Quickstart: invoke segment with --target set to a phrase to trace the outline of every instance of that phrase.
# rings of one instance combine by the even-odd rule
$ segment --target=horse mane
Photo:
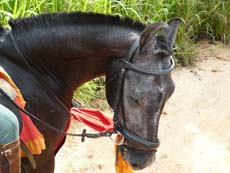
[[[146,25],[140,22],[135,21],[129,18],[122,18],[118,16],[107,15],[94,13],[93,13],[71,12],[73,13],[53,13],[43,14],[36,16],[25,18],[8,21],[14,33],[15,30],[27,30],[33,27],[39,28],[43,27],[47,27],[59,25],[71,25],[86,24],[90,23],[91,24],[101,24],[116,25],[128,27],[132,27],[139,30],[143,30],[144,29]]]

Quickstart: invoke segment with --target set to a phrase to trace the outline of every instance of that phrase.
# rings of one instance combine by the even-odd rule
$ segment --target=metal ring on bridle
[[[117,131],[116,133],[116,137],[118,137],[118,135],[122,138],[118,140],[120,141],[116,141],[117,139],[114,140],[112,137],[112,136],[111,134],[110,139],[114,144],[120,146],[118,145],[123,145],[125,140],[125,138],[121,133]]]

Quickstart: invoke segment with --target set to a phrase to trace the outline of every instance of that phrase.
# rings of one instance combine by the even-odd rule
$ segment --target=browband
[[[175,66],[175,62],[171,56],[170,60],[171,62],[171,66],[169,68],[162,70],[147,70],[140,68],[134,64],[131,63],[123,59],[123,61],[125,68],[126,68],[134,72],[147,75],[151,75],[158,76],[165,75],[169,73],[173,70]]]

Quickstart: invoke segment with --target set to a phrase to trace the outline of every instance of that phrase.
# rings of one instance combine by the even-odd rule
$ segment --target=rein
[[[126,121],[124,121],[125,115],[124,110],[123,97],[124,89],[125,75],[128,70],[145,75],[150,75],[157,76],[166,75],[174,69],[175,65],[173,58],[170,59],[171,65],[169,68],[161,70],[145,70],[132,63],[131,62],[133,55],[139,45],[139,39],[137,39],[131,46],[128,51],[126,55],[122,60],[122,66],[121,70],[122,76],[122,82],[120,88],[119,98],[114,111],[114,119],[113,117],[114,125],[114,131],[107,131],[99,133],[86,133],[85,128],[82,133],[77,134],[73,133],[68,133],[61,130],[43,121],[33,114],[22,108],[12,101],[6,93],[0,88],[0,94],[8,100],[18,109],[26,114],[30,117],[47,127],[57,132],[65,135],[72,136],[81,137],[81,141],[84,143],[85,137],[92,138],[106,137],[110,137],[114,134],[119,134],[122,136],[124,143],[122,142],[118,145],[123,145],[132,149],[138,150],[143,152],[151,152],[156,151],[159,144],[159,140],[153,141],[149,141],[130,132],[126,129],[124,124],[120,124],[118,117],[119,111],[121,105],[122,111],[122,115],[123,123]],[[35,82],[41,87],[45,87],[48,92],[60,103],[67,112],[70,112],[66,105],[57,97],[49,87],[45,85],[40,84],[45,84],[44,80],[34,72],[34,70],[28,62],[27,62],[25,57],[21,51],[11,31],[10,33],[10,37],[17,52],[18,52],[19,56],[23,61],[31,72],[33,73],[36,78]]]
[[[86,137],[91,138],[108,137],[109,137],[115,132],[113,131],[107,131],[99,133],[86,133],[86,131],[84,128],[82,134],[68,133],[57,128],[43,121],[33,114],[29,112],[25,109],[22,108],[15,103],[0,87],[0,95],[2,95],[4,97],[16,107],[16,108],[35,120],[47,127],[59,133],[70,136],[82,137],[82,140],[80,141],[84,142],[84,138]]]
[[[85,141],[85,137],[90,138],[109,137],[110,137],[116,132],[112,131],[108,131],[97,133],[86,133],[86,129],[83,129],[82,133],[68,133],[53,126],[45,122],[40,119],[35,115],[17,105],[0,87],[0,94],[13,104],[15,107],[27,115],[31,118],[37,121],[47,127],[59,133],[69,136],[81,137],[81,141],[83,142]],[[35,80],[35,81],[38,86],[45,87],[45,88],[55,99],[67,112],[70,112],[66,105],[61,101],[47,85],[43,85],[41,84],[45,84],[44,80],[34,72],[34,70],[31,65],[27,62],[25,57],[21,51],[12,33],[13,32],[9,32],[10,37],[13,44],[19,56],[26,65],[28,68],[34,75],[37,80]]]

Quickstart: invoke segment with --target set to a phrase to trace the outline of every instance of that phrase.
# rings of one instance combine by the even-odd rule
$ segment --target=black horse
[[[98,76],[106,75],[106,93],[108,102],[115,112],[115,131],[121,133],[125,139],[124,143],[120,148],[124,159],[128,161],[135,170],[142,169],[149,165],[154,160],[156,150],[159,145],[159,141],[157,135],[159,119],[165,103],[172,94],[174,90],[174,85],[170,73],[174,66],[174,62],[171,56],[177,30],[180,19],[176,18],[167,23],[157,22],[147,26],[147,25],[128,19],[122,19],[118,17],[98,14],[84,13],[54,13],[10,21],[11,30],[0,27],[0,65],[7,71],[21,91],[27,103],[26,110],[36,115],[39,119],[60,130],[64,130],[69,118],[69,111],[74,90],[86,82]],[[33,120],[37,127],[44,136],[47,149],[40,155],[36,155],[37,169],[33,170],[27,159],[22,159],[22,172],[44,173],[53,172],[55,163],[55,156],[54,145],[59,141],[62,134],[42,124],[35,120]],[[11,110],[18,111],[10,104],[6,104]]]

